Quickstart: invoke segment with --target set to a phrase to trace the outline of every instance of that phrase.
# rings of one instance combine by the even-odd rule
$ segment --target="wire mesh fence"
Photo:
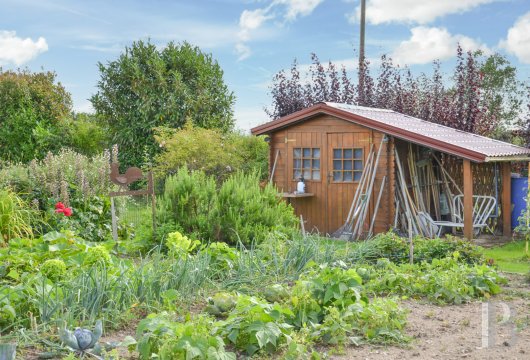
[[[127,195],[125,196],[118,196],[112,197],[113,205],[113,235],[115,240],[122,237],[120,232],[130,229],[141,229],[150,228],[154,235],[154,213],[152,199],[151,195]],[[127,235],[133,238],[138,235],[137,232],[131,233],[128,232]]]

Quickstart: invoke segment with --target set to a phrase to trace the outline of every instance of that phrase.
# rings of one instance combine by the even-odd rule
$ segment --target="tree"
[[[201,170],[209,176],[215,176],[217,182],[221,183],[229,176],[238,171],[242,171],[246,173],[254,173],[259,172],[263,179],[267,176],[268,162],[268,146],[263,137],[259,137],[237,133],[238,132],[223,133],[218,130],[195,127],[189,122],[180,130],[170,129],[163,127],[155,129],[155,138],[162,151],[156,156],[154,169],[156,174],[164,175],[177,173],[178,169],[184,166],[193,171]]]
[[[65,145],[69,147],[77,152],[87,156],[94,156],[103,153],[104,149],[109,143],[107,131],[96,115],[87,113],[74,113],[71,118],[67,120],[63,131],[64,137]]]
[[[169,43],[164,49],[158,49],[153,43],[140,41],[126,48],[117,60],[105,64],[99,63],[99,67],[101,79],[98,84],[98,92],[90,99],[97,114],[107,123],[112,141],[120,146],[120,161],[126,166],[143,164],[146,155],[151,158],[158,153],[159,149],[153,137],[153,128],[163,126],[174,128],[182,128],[188,118],[194,125],[204,128],[212,128],[228,131],[234,126],[233,112],[234,96],[223,81],[223,71],[211,55],[203,53],[200,49],[185,42],[181,44]]]
[[[340,80],[334,65],[330,63],[326,68],[321,64],[316,55],[312,54],[312,63],[305,77],[300,75],[295,61],[292,65],[290,78],[283,70],[276,74],[271,87],[272,107],[266,110],[272,119],[284,116],[321,101],[337,101],[369,107],[385,108],[462,130],[488,136],[506,136],[506,127],[511,125],[520,113],[521,97],[520,84],[516,79],[516,71],[502,55],[495,54],[485,58],[482,53],[463,52],[459,45],[457,51],[457,63],[452,77],[446,81],[440,71],[440,62],[434,62],[433,73],[431,79],[424,74],[415,78],[407,67],[403,68],[394,65],[391,58],[382,55],[378,77],[372,77],[368,60],[361,63],[357,73],[357,83],[355,87],[343,68]],[[303,84],[302,78],[312,80]]]
[[[44,72],[32,73],[26,70],[20,71],[4,71],[0,70],[0,160],[16,162],[27,162],[34,158],[43,158],[48,151],[57,151],[63,144],[63,138],[61,134],[64,122],[70,114],[72,109],[72,103],[70,95],[60,83],[56,82],[56,74],[52,72]]]

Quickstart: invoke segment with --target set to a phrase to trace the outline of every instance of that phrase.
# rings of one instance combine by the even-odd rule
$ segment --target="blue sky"
[[[268,89],[272,76],[282,68],[289,68],[295,57],[301,65],[310,63],[309,54],[315,51],[322,61],[331,60],[345,66],[354,75],[359,33],[358,14],[359,0],[203,0],[189,1],[149,0],[137,1],[15,0],[0,0],[0,65],[4,69],[26,67],[33,71],[53,69],[72,96],[77,111],[91,111],[89,99],[95,92],[99,77],[97,63],[115,60],[124,48],[135,40],[148,39],[161,46],[170,41],[188,41],[213,54],[225,72],[225,80],[236,96],[235,114],[238,127],[244,130],[268,120],[262,108],[270,104]],[[456,44],[461,43],[465,49],[502,53],[517,67],[522,81],[530,78],[530,0],[367,0],[366,57],[376,59],[383,53],[390,54],[399,64],[409,64],[414,72],[430,71],[433,59],[441,59],[448,72],[453,64]]]

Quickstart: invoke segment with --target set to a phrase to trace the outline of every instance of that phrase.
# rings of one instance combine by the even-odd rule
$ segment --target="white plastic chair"
[[[434,234],[439,237],[444,226],[447,227],[462,228],[464,227],[463,204],[463,195],[458,195],[454,197],[453,202],[455,211],[454,218],[457,221],[434,221],[428,213],[422,212],[418,212],[419,217],[423,232],[432,238]],[[491,228],[487,225],[487,221],[493,213],[497,205],[495,198],[490,196],[475,195],[477,196],[473,196],[473,227],[475,235],[479,235],[483,227],[486,227],[493,232]]]
[[[473,198],[473,227],[476,235],[480,234],[482,228],[486,227],[489,231],[493,233],[493,229],[491,229],[487,223],[489,219],[494,212],[497,206],[497,203],[495,198],[491,196],[475,195]],[[455,210],[454,217],[456,222],[464,224],[464,214],[463,195],[458,195],[453,198],[454,212]]]

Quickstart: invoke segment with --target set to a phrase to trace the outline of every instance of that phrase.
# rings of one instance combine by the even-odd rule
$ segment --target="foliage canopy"
[[[42,159],[48,151],[57,151],[63,143],[61,133],[64,120],[70,115],[72,104],[70,95],[60,83],[56,82],[56,74],[52,72],[44,72],[32,73],[26,70],[22,71],[7,71],[3,72],[0,68],[0,118],[0,159],[16,162],[27,162],[34,158]]]
[[[232,106],[234,102],[234,96],[224,82],[222,69],[210,54],[203,53],[200,49],[185,42],[181,44],[170,43],[162,49],[149,42],[138,41],[126,48],[119,58],[106,64],[98,63],[101,76],[98,86],[98,92],[90,99],[98,115],[107,123],[113,143],[117,143],[121,147],[120,160],[123,165],[142,165],[146,155],[150,158],[158,152],[158,147],[153,137],[153,128],[163,126],[174,128],[181,128],[189,118],[196,126],[207,128],[216,128],[226,132],[233,127],[233,119]]]

